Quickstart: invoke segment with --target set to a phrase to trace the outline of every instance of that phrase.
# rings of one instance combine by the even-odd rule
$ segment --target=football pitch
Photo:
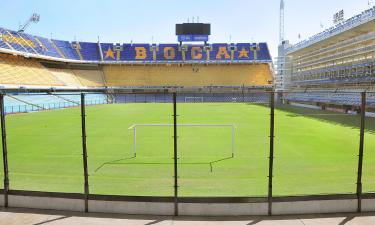
[[[178,176],[179,196],[267,196],[268,174],[270,111],[267,105],[244,103],[177,103],[177,119],[178,125]],[[88,161],[90,193],[95,194],[142,196],[173,196],[173,126],[173,109],[171,103],[136,103],[134,104],[115,104],[91,106],[86,106],[86,118]],[[322,194],[355,193],[357,172],[360,116],[350,115],[317,110],[298,108],[291,106],[277,106],[275,112],[275,148],[273,192],[275,196],[288,196]],[[80,107],[64,109],[11,115],[6,116],[10,190],[22,190],[79,193],[83,193],[83,173]],[[375,192],[375,118],[366,118],[366,128],[363,173],[363,192]],[[135,139],[133,125],[144,125],[137,127]],[[226,126],[190,126],[192,125],[228,125]],[[3,167],[1,166],[0,173],[2,178]],[[235,129],[232,137],[232,125]],[[232,158],[232,147],[235,153]],[[151,124],[164,126],[148,126]]]

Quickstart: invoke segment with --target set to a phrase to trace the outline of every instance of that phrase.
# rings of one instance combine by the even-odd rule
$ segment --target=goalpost
[[[232,159],[234,156],[235,140],[235,125],[233,124],[179,124],[176,126],[191,127],[226,127],[231,129],[231,151]],[[127,129],[129,130],[133,130],[133,149],[134,157],[136,157],[137,153],[137,127],[162,127],[175,126],[172,124],[134,124]]]
[[[204,98],[202,97],[185,97],[185,102],[204,102]]]

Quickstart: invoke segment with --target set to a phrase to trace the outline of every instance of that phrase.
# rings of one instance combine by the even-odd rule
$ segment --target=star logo
[[[107,51],[105,51],[105,59],[110,58],[115,59],[114,51],[113,51],[109,46]]]
[[[247,51],[244,47],[240,50],[242,51],[239,51],[239,54],[238,58],[245,58],[243,57],[249,58],[249,54],[248,56],[249,52],[250,51]]]

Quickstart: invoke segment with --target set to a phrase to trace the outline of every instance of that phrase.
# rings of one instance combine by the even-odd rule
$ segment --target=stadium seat
[[[64,84],[55,78],[51,73],[38,62],[32,59],[26,59],[22,57],[18,57],[10,55],[0,54],[0,84],[19,85],[28,85],[51,86],[61,86]]]
[[[272,79],[272,75],[267,64],[257,64],[255,65],[229,65],[195,66],[187,65],[183,66],[173,65],[167,66],[163,65],[155,66],[136,65],[132,66],[120,66],[112,65],[103,67],[106,82],[108,86],[172,86],[176,85],[181,86],[211,86],[209,85],[224,86],[228,85],[235,86],[267,86]]]

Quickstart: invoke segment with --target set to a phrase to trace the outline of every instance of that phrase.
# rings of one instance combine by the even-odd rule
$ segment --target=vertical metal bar
[[[8,207],[8,200],[9,184],[9,180],[8,161],[7,151],[6,132],[5,116],[4,105],[4,95],[2,94],[1,93],[0,98],[1,123],[2,141],[2,153],[3,159],[4,179],[4,207]]]
[[[242,86],[242,102],[245,102],[245,98],[244,87],[244,83]]]
[[[82,136],[82,145],[83,157],[84,177],[84,192],[85,198],[84,196],[85,204],[85,212],[88,212],[88,202],[89,190],[88,171],[87,154],[86,135],[86,123],[85,104],[85,94],[83,93],[81,93],[81,116]]]
[[[234,136],[235,132],[235,128],[233,124],[232,127],[232,158],[234,157],[235,139],[234,141],[235,138],[235,134]]]
[[[362,210],[362,204],[361,206],[362,200],[362,172],[363,162],[364,142],[365,122],[366,102],[366,92],[362,92],[361,99],[361,116],[360,135],[360,141],[358,159],[358,163],[357,182],[357,189],[356,191],[358,204],[357,207],[357,212],[361,212]]]
[[[133,148],[134,153],[134,157],[136,157],[137,152],[136,151],[136,144],[137,146],[136,140],[137,138],[136,125],[134,125],[134,131],[133,129],[134,135],[133,134],[134,142],[134,150]]]
[[[272,215],[272,209],[273,183],[273,170],[274,150],[274,98],[275,94],[276,93],[272,92],[270,98],[270,139],[269,166],[268,185],[268,215]]]
[[[174,215],[177,216],[178,216],[178,170],[177,163],[178,163],[177,154],[177,112],[176,93],[173,93],[173,112],[174,130],[174,137],[173,135],[174,141]]]

